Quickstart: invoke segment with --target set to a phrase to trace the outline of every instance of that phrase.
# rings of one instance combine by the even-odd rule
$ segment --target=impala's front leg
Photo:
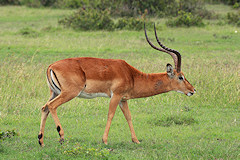
[[[109,108],[108,117],[106,126],[103,137],[102,139],[103,143],[107,144],[107,140],[110,127],[112,119],[113,119],[116,109],[122,97],[118,95],[116,95],[114,94],[110,101]]]
[[[135,134],[135,133],[132,122],[131,118],[131,114],[129,109],[127,101],[121,101],[119,104],[122,111],[128,123],[130,129],[132,140],[133,142],[138,144],[140,143],[137,138]]]

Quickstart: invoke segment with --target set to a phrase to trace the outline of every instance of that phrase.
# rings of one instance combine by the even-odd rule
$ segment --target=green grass
[[[240,31],[238,27],[227,25],[219,26],[212,24],[199,28],[168,28],[158,20],[158,34],[162,39],[165,45],[180,51],[182,55],[182,69],[190,83],[196,88],[197,94],[189,98],[175,92],[171,92],[148,98],[129,100],[129,104],[136,134],[141,143],[137,145],[132,143],[129,129],[126,120],[118,107],[111,126],[107,147],[100,142],[105,128],[107,116],[109,99],[103,98],[98,98],[90,100],[82,99],[75,99],[59,107],[57,111],[64,130],[66,140],[63,145],[58,144],[59,139],[52,116],[48,118],[45,131],[45,148],[40,148],[37,137],[40,124],[40,109],[46,102],[49,96],[49,92],[46,82],[45,73],[48,65],[58,60],[71,57],[89,56],[94,57],[123,59],[140,70],[148,73],[153,72],[165,72],[166,63],[173,63],[171,57],[153,50],[146,42],[143,31],[120,31],[108,32],[104,31],[88,32],[78,32],[58,26],[57,21],[63,16],[72,12],[71,10],[35,9],[23,7],[0,7],[0,131],[14,130],[20,135],[0,141],[0,159],[82,159],[86,158],[93,159],[105,158],[114,159],[240,159],[240,51],[239,47],[240,37]],[[149,37],[154,40],[153,28],[148,28]],[[23,30],[30,33],[25,35]]]

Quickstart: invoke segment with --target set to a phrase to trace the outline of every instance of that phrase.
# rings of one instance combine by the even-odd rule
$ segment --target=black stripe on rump
[[[61,88],[61,86],[58,79],[57,78],[56,74],[55,73],[51,68],[50,71],[51,73],[51,70],[54,75],[57,81],[60,86]],[[55,87],[60,91],[62,90],[57,86],[53,80],[52,78],[52,82]]]

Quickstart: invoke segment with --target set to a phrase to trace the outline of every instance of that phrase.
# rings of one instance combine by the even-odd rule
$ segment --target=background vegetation
[[[76,30],[116,30],[114,29],[140,30],[142,25],[145,20],[146,23],[149,16],[162,17],[172,17],[172,19],[166,22],[167,25],[172,27],[177,26],[203,26],[204,24],[202,21],[203,18],[210,19],[216,19],[220,16],[213,11],[207,10],[206,5],[205,7],[206,2],[211,3],[217,3],[221,2],[232,6],[233,9],[240,9],[240,0],[166,0],[152,0],[148,1],[136,0],[132,1],[132,0],[84,0],[81,1],[77,0],[0,0],[0,4],[5,5],[11,4],[12,5],[25,5],[31,7],[40,7],[63,8],[74,8],[78,10],[72,14],[67,16],[58,22],[66,27],[70,27]],[[240,12],[237,13],[229,12],[227,17],[229,23],[235,24],[239,26]],[[118,20],[119,17],[123,17]]]
[[[108,5],[103,5],[98,1],[80,1],[42,1],[26,0],[12,1],[0,0],[1,4],[8,5],[0,7],[0,159],[155,159],[240,159],[240,83],[240,54],[239,43],[240,39],[239,20],[239,9],[235,5],[240,1],[222,1],[227,4],[219,4],[220,0],[203,1],[193,9],[180,4],[185,2],[191,6],[190,1],[168,1],[175,4],[177,9],[170,13],[162,8],[158,12],[158,7],[167,7],[158,5],[153,0],[148,4],[129,1],[102,1],[112,5],[113,9],[109,9]],[[136,133],[142,144],[136,145],[131,142],[130,133],[127,123],[119,108],[117,110],[109,134],[109,145],[102,144],[101,139],[106,123],[109,99],[105,98],[98,98],[90,100],[76,98],[58,108],[58,115],[65,131],[66,140],[62,146],[58,142],[58,136],[53,119],[49,116],[46,126],[45,142],[46,146],[42,149],[39,145],[37,137],[40,123],[40,109],[48,99],[49,93],[45,77],[45,72],[48,65],[58,60],[71,57],[81,57],[85,56],[105,58],[123,59],[143,72],[164,72],[166,63],[172,62],[171,57],[153,50],[146,42],[143,31],[138,29],[133,29],[133,26],[141,26],[144,21],[148,23],[147,29],[150,39],[155,42],[152,21],[156,23],[159,37],[166,46],[179,50],[182,54],[183,70],[187,78],[197,90],[197,94],[189,98],[181,94],[171,92],[152,97],[141,99],[130,100],[129,104]],[[68,26],[60,21],[67,20],[84,8],[88,11],[98,10],[99,16],[105,15],[113,27],[110,31],[106,30],[106,26],[99,29],[90,28],[94,23],[90,23],[87,29]],[[114,3],[120,3],[124,6],[135,6],[139,8],[123,7],[127,10],[114,13]],[[203,24],[193,26],[188,24],[197,20]],[[157,7],[155,8],[138,7],[142,5]],[[185,25],[177,25],[179,21],[183,21]],[[71,3],[68,7],[59,4]],[[18,6],[8,6],[10,3]],[[170,21],[173,25],[167,26]],[[102,18],[95,18],[91,20],[97,20]],[[170,4],[169,8],[175,8]],[[81,24],[79,20],[76,24]]]

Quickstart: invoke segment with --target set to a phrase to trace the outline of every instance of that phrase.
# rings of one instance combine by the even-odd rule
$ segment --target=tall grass
[[[211,25],[200,28],[180,28],[170,29],[158,22],[158,33],[165,45],[180,51],[182,55],[182,69],[186,77],[197,90],[197,94],[189,98],[181,94],[171,92],[152,97],[141,99],[130,100],[129,104],[136,133],[142,144],[138,145],[131,143],[130,132],[125,118],[118,107],[109,134],[109,146],[103,145],[101,139],[106,124],[109,99],[103,98],[98,98],[90,100],[80,99],[75,99],[59,107],[57,111],[65,132],[66,142],[61,146],[58,142],[58,136],[53,119],[49,116],[46,126],[45,141],[46,147],[40,149],[37,139],[40,122],[40,109],[46,102],[49,96],[49,90],[46,83],[45,72],[49,64],[64,58],[86,56],[106,58],[124,59],[130,64],[144,72],[165,72],[165,65],[173,62],[169,55],[155,51],[146,44],[144,33],[135,31],[95,32],[77,32],[57,26],[57,19],[70,11],[66,10],[32,9],[21,7],[1,7],[0,14],[0,131],[15,129],[20,135],[0,141],[0,159],[78,159],[82,157],[96,159],[103,150],[107,154],[99,158],[120,159],[239,159],[240,129],[240,71],[239,28],[228,25],[221,26]],[[33,30],[37,32],[37,36],[26,36],[20,31],[24,28],[29,28],[30,35]],[[85,149],[73,154],[66,154],[67,151],[72,151],[81,147]],[[148,28],[149,37],[154,41],[154,34],[152,28]],[[16,23],[17,17],[26,16],[22,20]]]

